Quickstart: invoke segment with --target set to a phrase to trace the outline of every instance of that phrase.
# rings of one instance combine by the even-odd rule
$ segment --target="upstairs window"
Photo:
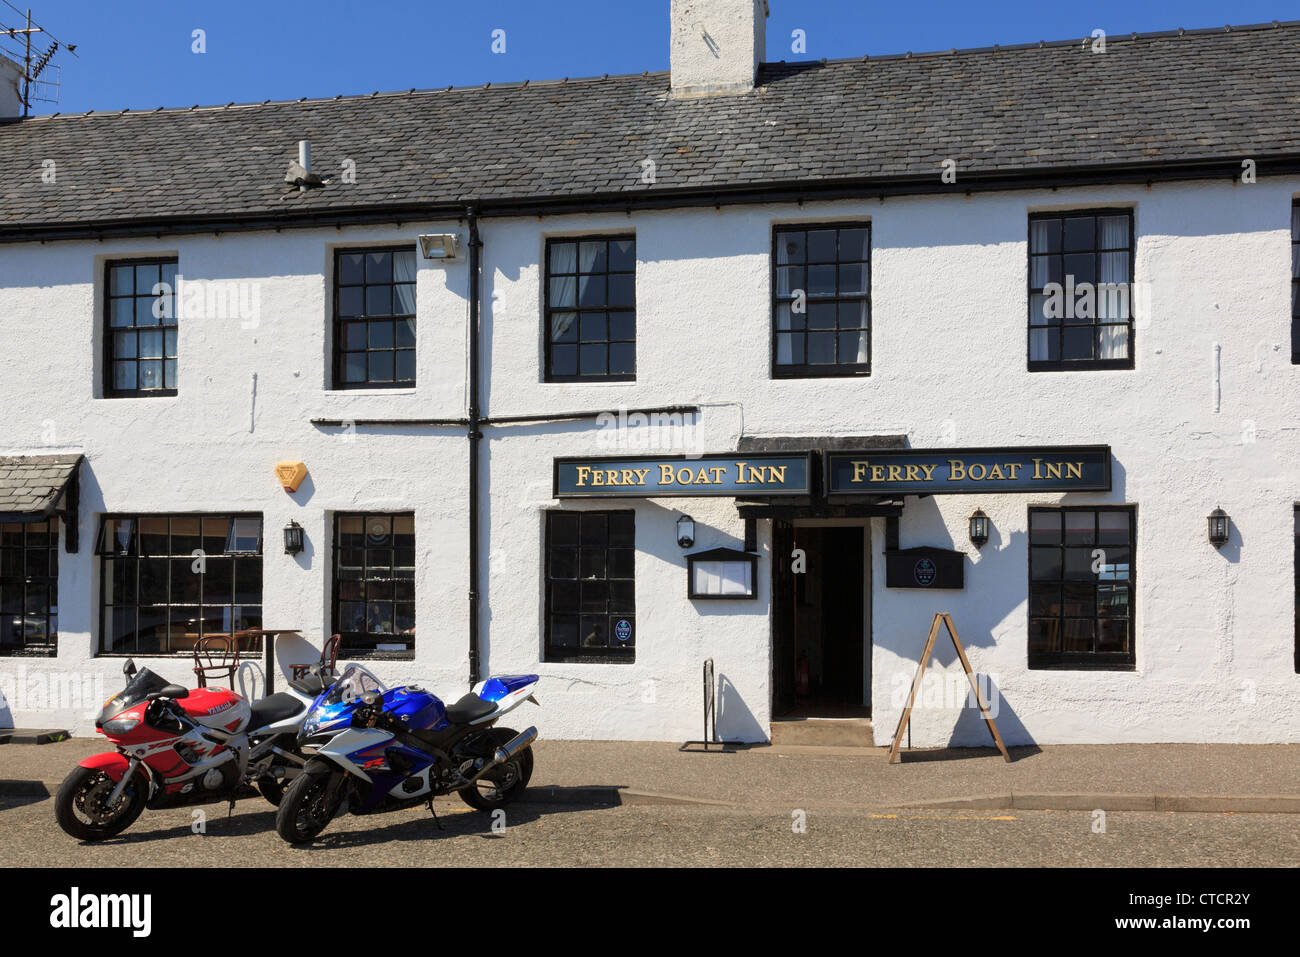
[[[773,243],[773,377],[810,377],[864,375],[870,372],[870,227],[865,223],[775,228]]]
[[[1125,369],[1133,367],[1133,319],[1132,286],[1134,251],[1132,210],[1119,209],[1031,215],[1029,222],[1029,297],[1028,370],[1033,371],[1055,371],[1076,369]]]
[[[334,352],[335,358],[334,389],[415,387],[416,381],[416,261],[414,248],[384,248],[336,251],[334,277]]]
[[[159,395],[175,395],[177,391],[178,326],[176,303],[176,281],[178,261],[172,258],[111,261],[106,265],[104,395],[108,397]]]
[[[548,239],[546,249],[547,276],[545,298],[546,382],[609,381],[634,381],[636,361],[635,237],[629,236]]]

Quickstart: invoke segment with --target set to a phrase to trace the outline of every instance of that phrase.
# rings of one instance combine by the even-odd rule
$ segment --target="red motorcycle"
[[[273,694],[252,704],[233,691],[221,688],[186,689],[128,661],[124,669],[127,686],[104,705],[95,725],[117,749],[86,758],[64,779],[55,799],[56,820],[67,834],[85,841],[101,840],[122,832],[146,809],[171,808],[233,799],[243,784],[256,784],[266,798],[276,805],[287,784],[306,764],[297,746],[297,731],[316,695],[324,691],[325,680],[319,671],[291,685],[292,693]]]

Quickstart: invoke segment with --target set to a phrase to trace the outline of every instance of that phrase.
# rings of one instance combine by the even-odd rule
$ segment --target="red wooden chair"
[[[334,634],[323,645],[319,661],[322,671],[329,674],[333,674],[336,666],[341,640],[341,634]],[[317,662],[302,664],[295,664],[290,666],[293,680],[299,680],[307,675],[310,668]]]

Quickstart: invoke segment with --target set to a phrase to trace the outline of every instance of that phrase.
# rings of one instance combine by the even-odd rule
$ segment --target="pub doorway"
[[[864,522],[805,521],[774,523],[772,652],[773,656],[773,717],[846,718],[870,717],[870,601],[869,526]]]

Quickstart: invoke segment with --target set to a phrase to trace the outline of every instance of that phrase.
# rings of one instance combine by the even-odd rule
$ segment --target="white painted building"
[[[209,110],[40,117],[0,124],[0,404],[1,720],[91,734],[97,704],[117,687],[124,656],[188,684],[195,639],[246,625],[303,632],[276,644],[276,681],[343,632],[343,657],[455,698],[467,687],[473,631],[480,674],[538,672],[543,737],[679,740],[701,736],[701,664],[715,662],[720,738],[763,742],[777,717],[870,714],[876,744],[889,743],[934,612],[950,612],[1008,744],[1300,740],[1294,506],[1300,495],[1297,368],[1291,342],[1300,231],[1300,25],[1111,39],[1104,54],[1067,44],[822,64],[763,64],[764,2],[672,3],[672,73]],[[727,468],[800,457],[813,484],[798,495],[795,471],[768,497],[698,482],[684,497],[655,495],[659,465]],[[916,746],[988,743],[978,714],[941,682],[924,686],[910,732]],[[753,553],[752,597],[689,598],[687,557],[722,546]],[[651,457],[643,483],[601,487],[602,498],[559,496],[555,463]],[[1105,446],[1102,489],[1026,478],[1043,449]],[[1039,288],[1065,278],[1122,287],[1132,307],[1066,305],[1075,315],[1052,315]],[[901,491],[887,465],[905,448],[938,468],[922,496]],[[332,179],[304,192],[280,182],[300,138],[312,140],[312,169]],[[83,457],[71,473],[14,485],[36,456]],[[479,395],[473,398],[472,260],[481,255]],[[823,469],[837,452],[870,490],[828,491]],[[424,258],[417,236],[455,234],[454,259]],[[1206,66],[1250,64],[1252,96],[1232,96],[1232,77]],[[160,279],[180,290],[179,319],[152,309]],[[985,468],[985,484],[947,483],[953,458]],[[1227,542],[1209,542],[1206,516],[1217,507],[1229,515]],[[286,493],[272,468],[302,461],[307,478]],[[478,623],[472,627],[470,553],[478,534]],[[302,525],[305,550],[286,555],[281,531]],[[975,510],[990,519],[986,545],[969,540]],[[261,689],[260,649],[240,677]],[[942,641],[936,671],[961,676]],[[694,521],[692,545],[678,545],[680,516]],[[469,477],[478,455],[476,534]],[[894,582],[887,551],[912,577]]]

